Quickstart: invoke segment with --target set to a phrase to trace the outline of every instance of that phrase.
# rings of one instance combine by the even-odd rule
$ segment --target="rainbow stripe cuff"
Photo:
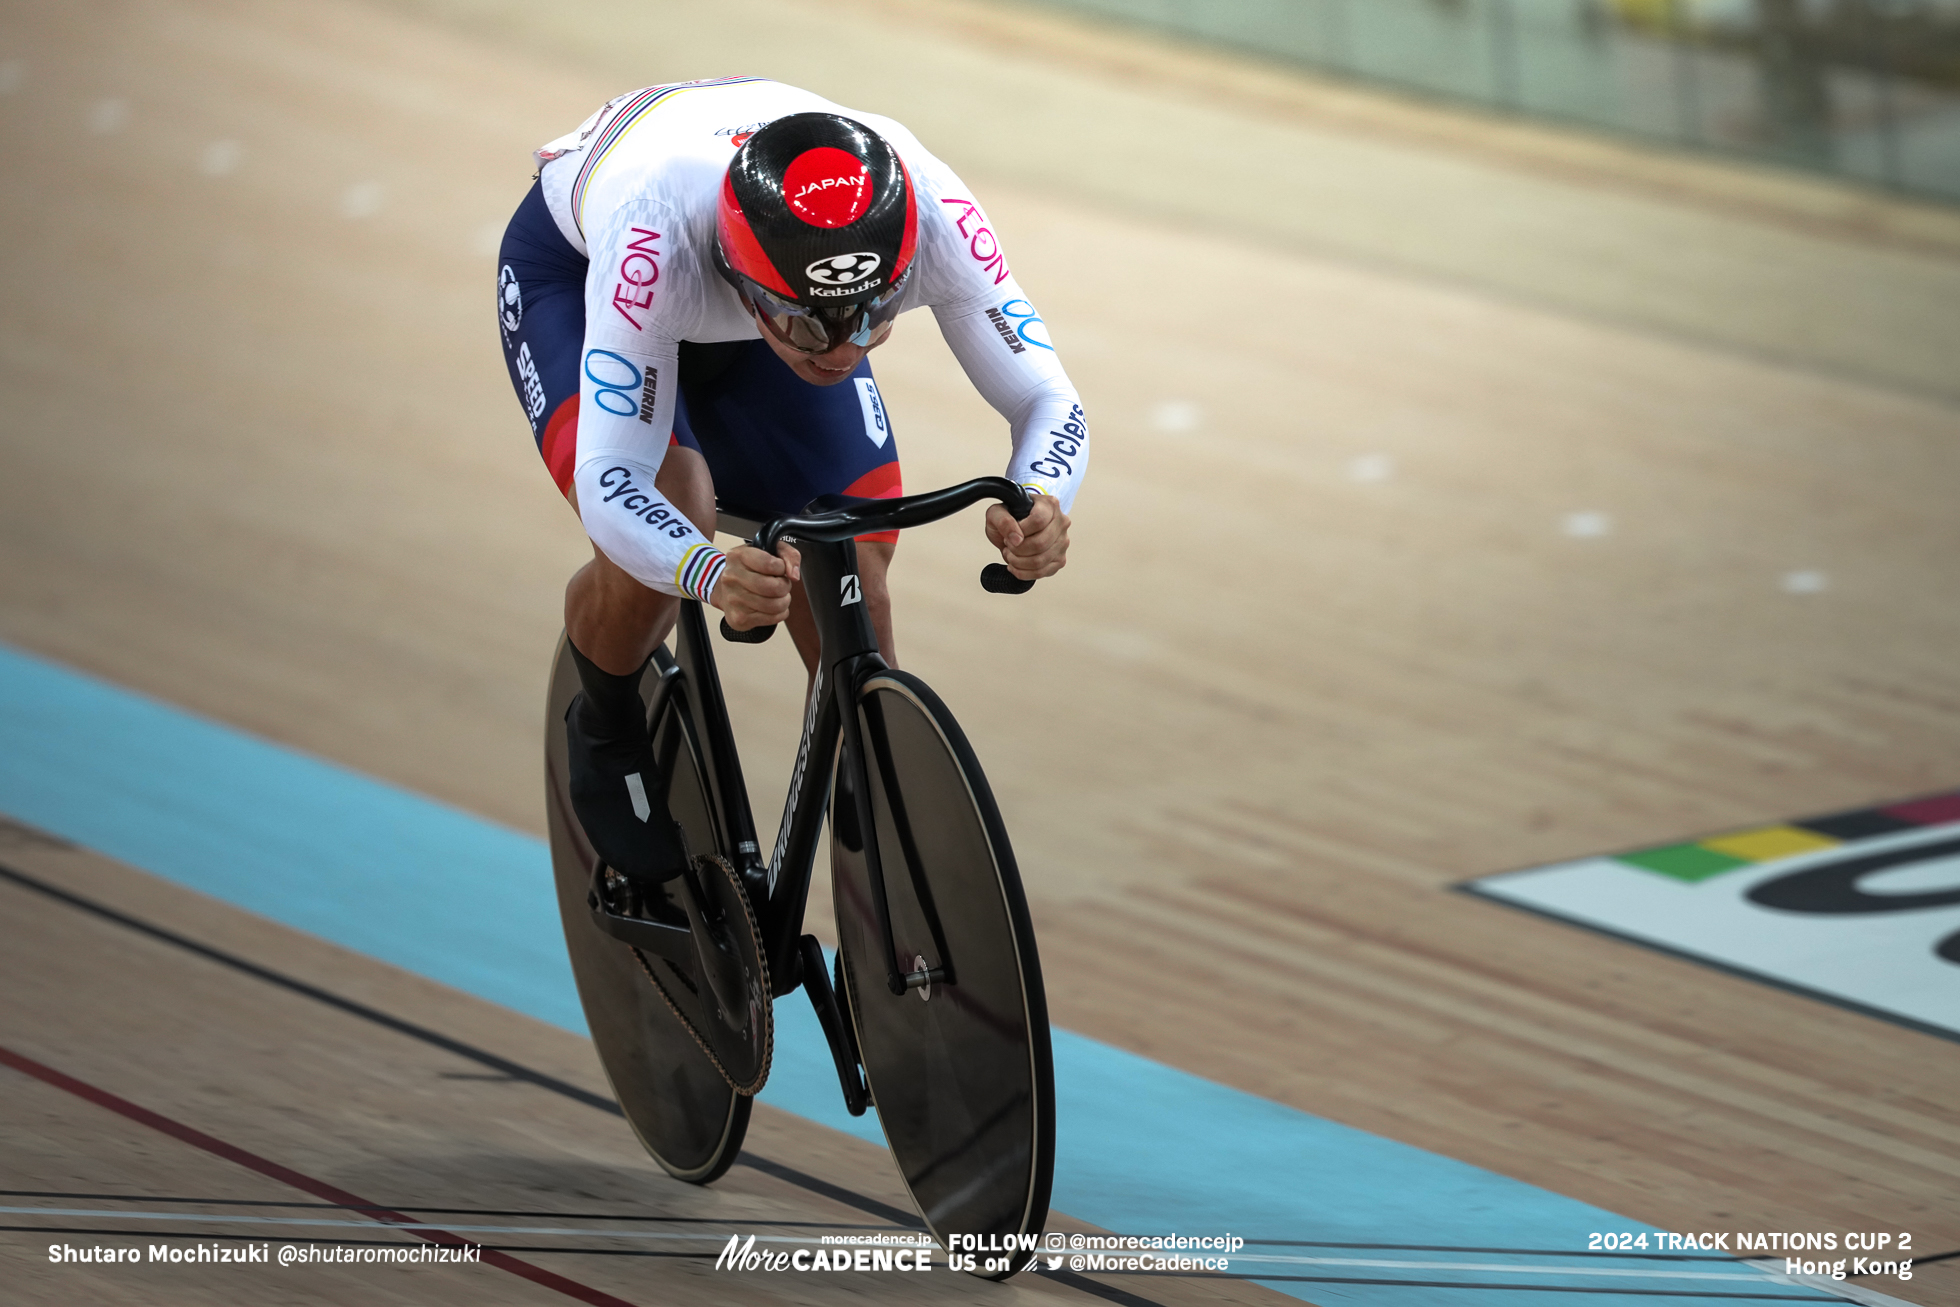
[[[675,582],[680,591],[688,597],[707,603],[727,564],[727,558],[723,551],[711,544],[703,542],[691,546],[676,570]]]

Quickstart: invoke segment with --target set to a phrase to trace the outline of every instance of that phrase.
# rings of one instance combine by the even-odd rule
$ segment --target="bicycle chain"
[[[701,1034],[675,1001],[639,948],[628,946],[642,970],[673,1014],[691,1036],[717,1072],[736,1094],[751,1097],[759,1093],[766,1083],[773,1064],[773,1022],[760,1067],[754,1080],[748,1085],[738,1083],[730,1074],[710,1044]],[[750,939],[756,944],[757,979],[764,997],[773,1003],[766,953],[752,907],[745,891],[739,895]],[[718,865],[740,887],[740,882],[730,863],[717,855],[702,855],[696,858],[696,863],[711,862]]]

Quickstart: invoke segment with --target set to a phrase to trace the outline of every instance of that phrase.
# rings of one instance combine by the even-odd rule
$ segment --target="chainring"
[[[768,1079],[773,1057],[773,1001],[766,954],[755,915],[739,875],[729,862],[717,855],[700,855],[693,860],[706,900],[703,911],[720,926],[718,931],[742,974],[743,1011],[731,1016],[723,1012],[704,978],[696,976],[679,996],[660,976],[660,971],[637,947],[631,950],[652,985],[735,1093],[750,1097],[760,1092]]]

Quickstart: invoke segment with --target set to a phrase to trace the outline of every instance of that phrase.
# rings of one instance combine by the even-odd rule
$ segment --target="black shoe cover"
[[[649,740],[643,725],[616,735],[593,732],[583,693],[573,699],[566,713],[569,788],[573,809],[596,851],[606,864],[630,878],[663,881],[681,873],[686,859],[667,808],[665,780],[657,772]]]

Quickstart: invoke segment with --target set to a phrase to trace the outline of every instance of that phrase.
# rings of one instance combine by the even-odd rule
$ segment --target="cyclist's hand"
[[[1017,522],[1004,506],[997,504],[988,507],[985,524],[988,540],[1000,550],[1003,561],[1018,579],[1031,580],[1052,576],[1063,568],[1068,547],[1069,516],[1062,512],[1058,499],[1045,495],[1035,495],[1029,517]]]
[[[743,630],[781,623],[788,617],[792,584],[800,579],[800,555],[793,546],[779,543],[777,556],[745,543],[729,553],[727,565],[710,598],[711,604],[722,611],[732,629]]]

